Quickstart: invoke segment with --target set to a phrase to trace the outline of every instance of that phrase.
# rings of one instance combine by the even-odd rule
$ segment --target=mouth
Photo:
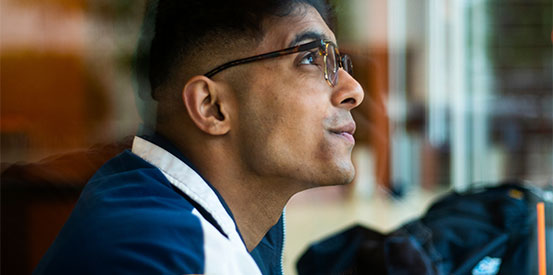
[[[351,122],[335,128],[330,129],[329,131],[330,133],[338,136],[339,137],[344,139],[350,143],[354,144],[355,142],[353,135],[355,132],[356,126],[354,122]]]

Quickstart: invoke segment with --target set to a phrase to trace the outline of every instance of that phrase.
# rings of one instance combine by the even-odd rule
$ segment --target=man
[[[156,9],[155,32],[150,51],[150,79],[153,96],[158,103],[156,135],[134,138],[132,151],[126,151],[106,163],[88,183],[67,223],[37,268],[36,273],[108,273],[280,274],[284,234],[283,208],[293,194],[312,187],[349,183],[354,175],[351,154],[355,124],[350,113],[364,99],[361,87],[348,72],[351,67],[349,59],[337,51],[335,36],[326,23],[326,7],[317,0],[219,1],[159,1]]]

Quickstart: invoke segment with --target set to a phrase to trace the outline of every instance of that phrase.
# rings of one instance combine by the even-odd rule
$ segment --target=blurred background
[[[294,196],[287,207],[287,238],[285,252],[285,273],[294,274],[295,261],[309,243],[356,222],[386,232],[421,214],[436,197],[452,189],[462,191],[475,186],[496,185],[508,179],[518,179],[540,187],[553,183],[553,2],[547,0],[333,0],[337,16],[335,28],[341,51],[351,54],[354,64],[354,75],[365,89],[365,102],[353,113],[358,125],[353,157],[357,170],[356,181],[352,185],[311,190]],[[2,170],[17,174],[36,174],[35,178],[23,184],[16,181],[2,182],[2,270],[32,271],[67,217],[84,183],[71,173],[87,169],[76,161],[56,162],[61,154],[76,154],[119,142],[141,129],[140,103],[136,96],[136,82],[132,77],[132,65],[145,5],[145,0],[0,0],[0,74],[1,107],[0,133]],[[66,166],[54,175],[28,167],[37,164]]]

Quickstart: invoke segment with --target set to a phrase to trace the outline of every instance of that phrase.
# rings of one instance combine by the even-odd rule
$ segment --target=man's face
[[[260,177],[277,179],[295,185],[300,189],[316,186],[350,183],[355,172],[351,160],[351,152],[354,145],[353,132],[356,126],[349,111],[360,104],[363,98],[363,92],[358,82],[341,68],[338,73],[338,84],[333,87],[329,86],[324,78],[322,63],[313,62],[307,51],[253,63],[243,66],[247,76],[245,89],[237,92],[239,96],[237,113],[238,117],[231,132],[247,170]],[[314,8],[302,5],[300,9],[288,16],[271,18],[266,20],[266,34],[260,45],[252,55],[273,51],[323,38],[336,42],[335,36]]]

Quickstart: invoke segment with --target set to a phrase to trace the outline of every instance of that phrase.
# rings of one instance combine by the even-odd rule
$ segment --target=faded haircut
[[[187,64],[188,61],[201,55],[209,56],[209,50],[221,44],[227,44],[230,39],[247,39],[259,41],[263,36],[262,24],[264,19],[270,16],[285,16],[294,11],[298,4],[306,4],[316,9],[330,27],[328,6],[324,0],[159,0],[148,5],[150,15],[154,15],[151,44],[149,51],[149,65],[145,63],[148,75],[152,95],[155,99],[160,87],[167,86],[183,80],[179,79],[182,66],[189,66],[193,68],[199,64]],[[196,72],[202,74],[206,72]]]

